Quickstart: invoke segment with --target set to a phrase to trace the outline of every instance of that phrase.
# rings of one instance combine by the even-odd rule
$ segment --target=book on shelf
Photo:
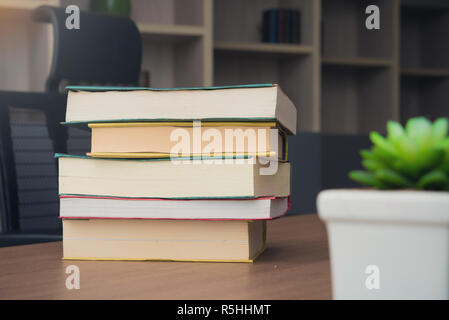
[[[273,9],[264,10],[262,17],[262,42],[276,43],[297,44],[301,42],[300,32],[301,30],[301,11],[296,9],[277,8]]]
[[[266,226],[265,221],[205,221],[183,220],[138,220],[128,219],[124,220],[110,219],[63,219],[64,236],[63,257],[67,260],[135,260],[192,261],[217,262],[253,262],[265,248],[266,234]]]
[[[215,87],[178,88],[170,89],[115,87],[68,86],[68,96],[66,118],[66,124],[102,122],[169,121],[190,121],[194,120],[228,122],[243,121],[276,121],[290,133],[296,134],[296,108],[277,84],[258,84],[256,85],[246,85]]]
[[[106,159],[92,158],[85,156],[74,156],[57,154],[59,161],[59,195],[87,195],[120,197],[169,198],[252,198],[268,196],[285,197],[290,195],[290,163],[286,162],[270,161],[271,168],[264,167],[260,162],[261,158],[246,157],[227,159],[218,158],[202,159],[185,159],[181,158],[171,159]],[[270,170],[273,174],[261,175],[264,169]]]
[[[97,197],[91,196],[60,196],[60,218],[83,219],[159,219],[224,220],[266,220],[278,218],[285,214],[289,208],[289,197],[281,198],[267,197],[252,199],[235,199],[219,200],[215,199],[195,200],[180,200],[160,199],[138,198]]]
[[[196,126],[194,122],[130,122],[126,123],[92,123],[88,125],[91,129],[91,151],[87,156],[105,158],[162,158],[180,156],[200,156],[206,154],[210,156],[245,155],[251,155],[277,158],[287,160],[287,136],[284,130],[278,128],[276,122],[201,122],[200,126]]]

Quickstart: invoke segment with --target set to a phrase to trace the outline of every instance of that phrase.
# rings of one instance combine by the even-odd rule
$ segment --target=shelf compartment
[[[138,24],[153,24],[157,25],[161,24],[172,25],[181,25],[204,26],[204,5],[207,0],[132,0],[131,7],[131,18]]]
[[[212,72],[211,51],[211,18],[212,10],[210,0],[132,0],[132,8],[131,17],[135,21],[142,36],[142,70],[149,71],[150,86],[158,88],[165,87],[189,87],[210,85]]]
[[[333,65],[331,66],[323,66],[322,71],[322,93],[321,124],[322,132],[332,134],[366,134],[373,130],[384,132],[386,122],[394,118],[394,112],[395,94],[393,91],[393,85],[394,73],[393,68],[343,68]]]
[[[449,117],[449,110],[447,102],[449,101],[449,78],[445,77],[403,77],[401,83],[401,106],[400,110],[401,116],[401,120],[404,124],[408,118],[419,116],[425,116],[433,120],[439,117]]]
[[[185,87],[203,86],[206,85],[204,75],[206,71],[203,57],[204,51],[204,38],[198,38],[192,41],[181,41],[171,42],[165,41],[161,42],[153,41],[143,41],[142,70],[146,70],[150,72],[150,86],[158,88]]]
[[[329,57],[349,58],[353,57],[382,58],[392,59],[395,54],[395,44],[394,40],[396,33],[397,25],[395,22],[395,15],[398,1],[386,0],[322,0],[322,19],[321,26],[322,56]],[[365,8],[369,5],[376,5],[380,8],[381,22],[381,28],[378,30],[368,30],[365,26],[365,21],[367,17],[365,13]]]
[[[322,57],[322,63],[325,65],[343,66],[354,67],[389,67],[393,66],[394,62],[392,59],[380,58],[355,57],[353,58],[329,57],[328,57]]]
[[[233,42],[229,41],[218,41],[214,43],[214,47],[215,51],[226,52],[254,53],[277,55],[298,55],[311,54],[313,51],[313,47],[305,45],[281,44],[268,43],[258,42],[241,42],[237,41]]]
[[[440,9],[403,7],[401,11],[401,67],[404,69],[440,69],[449,70],[449,42],[446,40],[449,39],[449,10]]]
[[[263,12],[268,9],[284,8],[297,9],[301,12],[300,31],[301,44],[310,45],[314,44],[314,35],[315,19],[318,19],[314,11],[316,5],[315,0],[259,0],[255,1],[229,0],[214,0],[214,37],[218,42],[227,41],[235,41],[255,43],[262,41],[262,20]]]

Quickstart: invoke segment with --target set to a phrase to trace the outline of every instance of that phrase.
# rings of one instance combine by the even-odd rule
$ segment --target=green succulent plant
[[[405,127],[395,121],[389,121],[387,125],[387,137],[383,136],[377,132],[370,132],[370,138],[373,144],[371,150],[361,150],[362,164],[366,171],[355,170],[348,173],[351,179],[362,184],[382,189],[399,189],[403,188],[431,190],[442,190],[449,191],[449,138],[448,134],[449,122],[447,118],[440,118],[432,122],[424,117],[418,117],[409,119]]]

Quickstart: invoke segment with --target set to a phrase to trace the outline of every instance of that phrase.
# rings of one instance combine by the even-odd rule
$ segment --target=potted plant
[[[374,146],[369,150],[361,150],[362,164],[366,171],[353,171],[349,174],[352,179],[371,188],[363,189],[355,189],[327,190],[320,193],[317,200],[319,216],[326,224],[329,240],[333,293],[335,299],[449,299],[449,153],[448,118],[441,118],[432,123],[423,117],[409,119],[404,129],[399,123],[391,121],[387,124],[387,137],[373,131],[369,136]]]

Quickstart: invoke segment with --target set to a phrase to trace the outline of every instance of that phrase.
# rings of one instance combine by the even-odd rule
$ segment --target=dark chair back
[[[65,81],[71,84],[83,83],[117,85],[138,85],[141,63],[142,47],[140,34],[134,22],[130,18],[93,13],[85,11],[80,11],[80,29],[67,29],[65,20],[70,16],[65,12],[65,8],[60,8],[48,6],[42,6],[33,11],[32,18],[36,21],[52,23],[54,34],[54,47],[52,64],[46,86],[48,92],[57,92]]]
[[[42,171],[42,164],[49,166],[56,164],[52,156],[52,152],[68,152],[68,142],[69,133],[66,127],[59,124],[65,117],[66,94],[61,94],[64,84],[127,85],[138,86],[142,51],[140,34],[134,22],[128,18],[80,11],[80,29],[66,29],[66,20],[69,16],[63,8],[42,6],[32,11],[32,18],[37,21],[52,24],[54,33],[53,58],[50,72],[46,84],[46,92],[12,92],[0,91],[0,212],[1,222],[0,246],[2,246],[2,236],[6,238],[35,228],[37,219],[44,218],[39,228],[53,228],[53,222],[58,220],[54,207],[58,205],[56,197],[57,191],[49,193],[47,189],[57,185],[57,178],[51,168],[49,172]],[[14,125],[25,128],[25,135],[19,136],[12,134],[9,112],[9,107],[39,110],[46,115],[46,129],[40,132],[37,140],[35,131],[26,132],[29,128],[21,123]],[[18,154],[26,147],[20,146],[15,150],[12,139],[22,138],[34,156],[23,157]],[[38,181],[30,188],[30,183],[27,179],[26,190],[18,185],[18,176],[23,180],[28,178]],[[47,136],[46,131],[52,142],[51,151],[45,143]],[[49,156],[36,156],[43,148]],[[59,223],[56,231],[61,232]],[[26,170],[21,171],[23,166],[26,165]],[[6,243],[11,243],[9,237]]]

